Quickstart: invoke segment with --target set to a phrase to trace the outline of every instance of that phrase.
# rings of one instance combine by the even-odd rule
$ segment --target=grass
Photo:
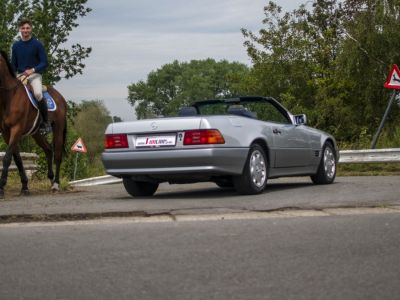
[[[47,179],[39,178],[36,176],[32,176],[28,182],[28,186],[31,194],[52,194],[50,181]],[[21,189],[21,185],[20,178],[18,172],[12,171],[9,174],[7,184],[5,190],[6,195],[15,196],[19,195]],[[67,192],[72,190],[68,183],[68,180],[65,178],[61,178],[60,187],[60,192]]]
[[[339,164],[337,171],[337,176],[400,176],[400,162],[398,163],[373,163],[351,164]]]
[[[372,163],[350,164],[339,164],[337,171],[338,176],[400,176],[400,162],[395,163]],[[394,148],[400,148],[400,127],[393,128],[395,129],[386,128],[381,135],[376,146],[376,149]],[[348,143],[339,143],[339,150],[349,150],[370,149],[372,138],[372,136],[368,135],[363,132],[360,136],[358,142]]]

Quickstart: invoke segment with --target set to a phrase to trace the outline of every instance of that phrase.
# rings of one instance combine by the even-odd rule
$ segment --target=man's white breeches
[[[41,101],[43,99],[42,82],[42,75],[39,73],[34,73],[27,77],[28,84],[29,82],[33,90],[33,93],[35,97],[38,101]],[[22,76],[22,79],[24,75],[20,74],[16,75],[19,77]]]

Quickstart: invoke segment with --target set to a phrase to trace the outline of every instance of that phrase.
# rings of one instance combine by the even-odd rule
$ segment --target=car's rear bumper
[[[102,160],[108,174],[120,177],[126,175],[148,175],[189,174],[230,175],[241,174],[248,154],[249,148],[203,148],[199,149],[160,150],[150,151],[123,151],[119,152],[111,151],[106,151],[102,153]]]

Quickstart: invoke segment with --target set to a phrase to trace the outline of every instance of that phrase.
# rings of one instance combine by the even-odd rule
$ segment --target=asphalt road
[[[97,220],[88,223],[28,224],[0,224],[0,299],[230,299],[397,299],[400,294],[400,213],[374,215],[274,218],[250,220],[188,221],[131,222],[127,219]]]
[[[366,207],[375,206],[379,207],[394,206],[400,206],[400,176],[377,176],[375,177],[338,177],[333,185],[314,185],[309,178],[289,178],[270,180],[264,193],[259,195],[247,196],[239,195],[232,189],[222,189],[211,183],[206,183],[183,185],[174,185],[162,184],[154,196],[149,198],[132,198],[124,189],[122,184],[118,184],[85,188],[78,188],[71,192],[55,194],[34,194],[28,197],[16,197],[8,193],[5,200],[0,201],[0,222],[2,217],[21,215],[73,214],[78,215],[129,212],[148,215],[164,213],[174,214],[193,214],[262,211],[290,208],[305,209],[320,209],[336,207]]]

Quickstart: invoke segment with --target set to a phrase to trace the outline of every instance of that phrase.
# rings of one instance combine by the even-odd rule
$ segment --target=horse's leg
[[[16,146],[13,153],[13,157],[16,165],[18,169],[21,180],[22,187],[21,190],[21,195],[29,195],[28,182],[28,178],[25,171],[20,153],[20,151],[18,145],[16,145]]]
[[[15,151],[18,142],[21,137],[21,131],[19,127],[14,127],[9,131],[11,132],[3,133],[3,135],[5,140],[8,145],[6,149],[5,154],[3,158],[3,168],[0,180],[0,198],[4,198],[4,188],[7,182],[8,176],[9,167],[11,163],[13,154]],[[21,163],[22,165],[22,161],[21,159]]]
[[[60,178],[60,170],[62,159],[64,143],[64,128],[65,124],[59,124],[55,123],[53,129],[53,135],[54,155],[54,159],[56,167],[55,174],[55,176],[52,188],[53,191],[57,191],[59,190]]]
[[[47,162],[48,171],[47,176],[51,183],[53,183],[54,179],[54,175],[52,166],[53,162],[53,151],[51,146],[48,142],[44,135],[37,133],[36,134],[32,136],[36,142],[43,150],[46,156]]]
[[[0,180],[0,198],[3,198],[4,196],[4,188],[7,182],[8,174],[8,170],[11,163],[13,151],[12,147],[8,146],[6,149],[5,156],[4,154],[3,161],[3,168]]]

